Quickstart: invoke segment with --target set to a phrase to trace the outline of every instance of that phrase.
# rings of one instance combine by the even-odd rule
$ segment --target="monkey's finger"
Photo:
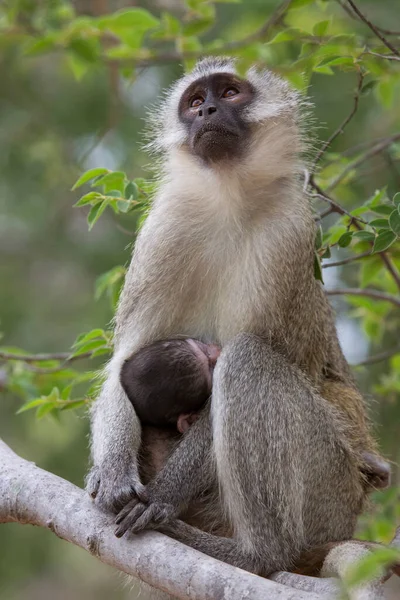
[[[121,523],[130,512],[140,503],[139,499],[135,497],[135,498],[131,499],[126,505],[118,514],[115,520],[116,525],[117,524]]]
[[[156,505],[150,505],[141,515],[137,517],[129,528],[130,532],[137,533],[148,527],[152,523],[156,524],[159,517],[159,507]]]
[[[140,504],[130,512],[120,524],[118,528],[116,529],[115,534],[118,538],[123,536],[128,530],[132,530],[132,526],[136,521],[149,507],[143,504]]]

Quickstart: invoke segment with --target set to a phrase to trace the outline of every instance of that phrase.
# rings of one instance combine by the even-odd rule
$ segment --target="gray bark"
[[[0,439],[0,523],[13,522],[33,524],[48,528],[59,537],[85,549],[100,560],[161,590],[183,600],[317,600],[338,598],[338,581],[332,578],[320,579],[285,573],[276,573],[270,580],[259,577],[211,558],[157,532],[148,532],[127,538],[117,539],[114,534],[115,527],[113,517],[103,513],[96,507],[83,490],[19,457]],[[366,589],[364,594],[356,597],[364,600],[377,600],[383,597],[375,585],[372,595]]]

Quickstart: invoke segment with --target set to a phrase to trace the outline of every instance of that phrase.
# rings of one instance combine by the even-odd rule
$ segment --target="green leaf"
[[[132,181],[130,181],[127,185],[125,189],[124,195],[126,199],[130,199],[137,200],[139,196],[139,192],[138,187],[136,183]]]
[[[374,79],[367,83],[362,87],[361,94],[368,94],[371,90],[375,88],[378,82],[378,80]]]
[[[375,239],[375,234],[371,232],[363,230],[364,231],[358,231],[353,234],[353,237],[360,239],[358,240],[373,242]]]
[[[280,43],[292,40],[294,39],[294,30],[287,29],[287,30],[279,32],[268,42],[267,41],[268,45],[271,45]]]
[[[369,225],[376,228],[381,228],[388,229],[389,227],[389,223],[387,219],[379,218],[380,219],[375,219],[369,222]]]
[[[88,63],[95,63],[99,55],[99,48],[97,40],[89,39],[85,39],[80,37],[71,40],[69,44],[69,48],[72,52],[78,56],[78,58]]]
[[[319,256],[317,252],[315,252],[314,255],[314,275],[315,279],[320,281],[324,284],[323,280],[322,269],[321,264]]]
[[[103,185],[106,193],[116,190],[122,194],[124,192],[126,176],[124,172],[115,171],[109,173],[98,179],[92,184],[97,187],[102,186]]]
[[[49,402],[45,404],[44,404],[37,409],[36,413],[36,417],[37,419],[41,419],[45,416],[56,409],[56,404],[53,402]]]
[[[208,30],[214,23],[214,17],[210,18],[197,19],[192,21],[186,24],[183,29],[183,34],[186,36],[195,36],[200,34]]]
[[[106,354],[110,354],[112,352],[111,348],[105,347],[104,348],[100,348],[96,350],[94,350],[92,354],[92,358],[102,355]]]
[[[159,24],[159,20],[152,15],[149,11],[141,8],[130,8],[121,10],[111,15],[100,18],[97,22],[99,28],[107,28],[116,31],[126,29],[136,32],[142,32],[157,27]]]
[[[63,389],[60,395],[60,398],[63,400],[68,400],[69,398],[74,384],[72,383],[63,388]]]
[[[351,587],[359,585],[363,582],[374,579],[384,574],[386,568],[400,561],[400,551],[394,548],[382,547],[371,551],[368,555],[365,556],[355,564],[350,566],[346,573],[345,578],[346,585]]]
[[[30,56],[34,56],[48,52],[54,49],[55,42],[57,37],[53,32],[39,39],[35,38],[29,41],[24,50],[24,54]]]
[[[87,343],[82,344],[72,355],[74,357],[79,356],[86,353],[104,346],[106,345],[106,341],[103,339],[99,340],[94,340]]]
[[[38,398],[40,399],[35,399],[28,402],[22,405],[18,410],[16,414],[20,414],[24,412],[45,404],[48,400],[45,398]]]
[[[85,334],[80,334],[75,342],[74,341],[73,347],[77,347],[77,346],[94,339],[100,337],[104,337],[105,333],[103,329],[97,328]]]
[[[326,237],[325,235],[324,237],[324,241],[329,241],[329,244],[333,245],[333,244],[337,243],[341,236],[347,232],[346,227],[342,225],[333,225],[329,230]]]
[[[322,259],[326,259],[331,258],[331,251],[330,246],[327,246],[324,252],[321,256]]]
[[[108,203],[105,199],[104,201],[92,207],[88,215],[87,220],[89,227],[89,231],[91,230],[104,211]]]
[[[376,92],[379,100],[384,108],[388,109],[392,107],[394,96],[394,80],[387,78],[380,81],[379,82],[376,87]]]
[[[400,211],[400,192],[399,192],[395,194],[392,201],[398,208]]]
[[[330,20],[324,20],[314,25],[313,30],[313,35],[315,36],[322,37],[326,34],[330,24]]]
[[[373,248],[374,253],[383,251],[390,247],[396,239],[397,237],[393,231],[388,230],[380,233],[377,235]]]
[[[339,239],[338,241],[338,245],[343,248],[348,246],[351,243],[353,235],[353,232],[349,231],[348,231],[342,235]]]
[[[116,286],[120,286],[124,278],[126,271],[125,267],[121,266],[117,266],[98,277],[96,281],[95,292],[95,299],[97,300],[103,295],[105,291]]]
[[[399,212],[396,209],[390,214],[389,219],[389,224],[392,231],[398,236],[400,236],[400,216]]]
[[[75,203],[74,207],[78,207],[83,206],[89,204],[96,204],[104,199],[104,195],[98,192],[89,192],[89,193],[83,196]]]
[[[132,204],[131,201],[124,199],[122,200],[118,200],[117,205],[118,210],[123,213],[127,213],[132,208]]]
[[[319,66],[338,66],[343,65],[350,66],[354,66],[354,59],[350,57],[337,57],[339,58],[329,59],[325,62],[325,61]]]
[[[320,249],[322,245],[323,235],[322,227],[320,225],[317,229],[316,233],[315,242],[315,248],[316,250]]]
[[[82,174],[80,178],[77,181],[72,188],[72,191],[83,185],[85,183],[94,178],[109,172],[109,170],[105,168],[95,168],[89,170]]]
[[[393,210],[393,206],[391,206],[387,204],[378,204],[378,205],[371,207],[371,210],[379,214],[386,215],[390,215]]]
[[[384,187],[384,188],[380,190],[376,190],[374,195],[367,203],[368,206],[373,207],[379,205],[382,200],[386,197],[386,187]]]
[[[334,73],[330,67],[326,65],[321,65],[323,66],[317,66],[313,67],[313,72],[329,75],[333,75]]]
[[[67,403],[63,404],[60,408],[61,411],[76,409],[86,405],[86,400],[76,400],[74,401],[70,401]]]

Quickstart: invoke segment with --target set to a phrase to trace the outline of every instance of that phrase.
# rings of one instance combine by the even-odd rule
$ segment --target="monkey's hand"
[[[147,496],[143,485],[140,481],[137,468],[135,464],[131,464],[124,467],[116,468],[116,465],[110,462],[105,462],[100,466],[94,466],[89,473],[86,479],[86,487],[87,491],[99,507],[105,510],[117,513],[133,499],[137,502],[147,500]]]
[[[155,493],[153,494],[147,487],[146,492],[150,498],[148,502],[142,502],[138,499],[134,498],[121,510],[116,519],[117,528],[114,535],[121,537],[128,531],[136,534],[144,529],[155,529],[175,518],[180,514],[181,510],[172,504],[157,498]]]

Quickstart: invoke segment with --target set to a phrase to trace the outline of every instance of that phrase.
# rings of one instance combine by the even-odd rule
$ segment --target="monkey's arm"
[[[144,487],[140,482],[136,456],[140,445],[141,433],[140,423],[133,410],[119,381],[119,374],[118,361],[114,359],[110,364],[108,379],[105,383],[92,411],[92,456],[94,465],[87,477],[86,484],[88,493],[96,499],[96,503],[105,508],[117,513],[130,499],[134,493],[143,498]]]
[[[211,453],[212,437],[210,420],[209,407],[206,407],[199,418],[187,432],[178,446],[156,478],[147,486],[146,491],[149,503],[141,502],[136,498],[132,499],[118,515],[116,522],[119,526],[116,531],[117,537],[121,537],[128,530],[135,532],[155,524],[167,522],[181,514],[187,507],[191,501],[215,484],[215,472]]]

